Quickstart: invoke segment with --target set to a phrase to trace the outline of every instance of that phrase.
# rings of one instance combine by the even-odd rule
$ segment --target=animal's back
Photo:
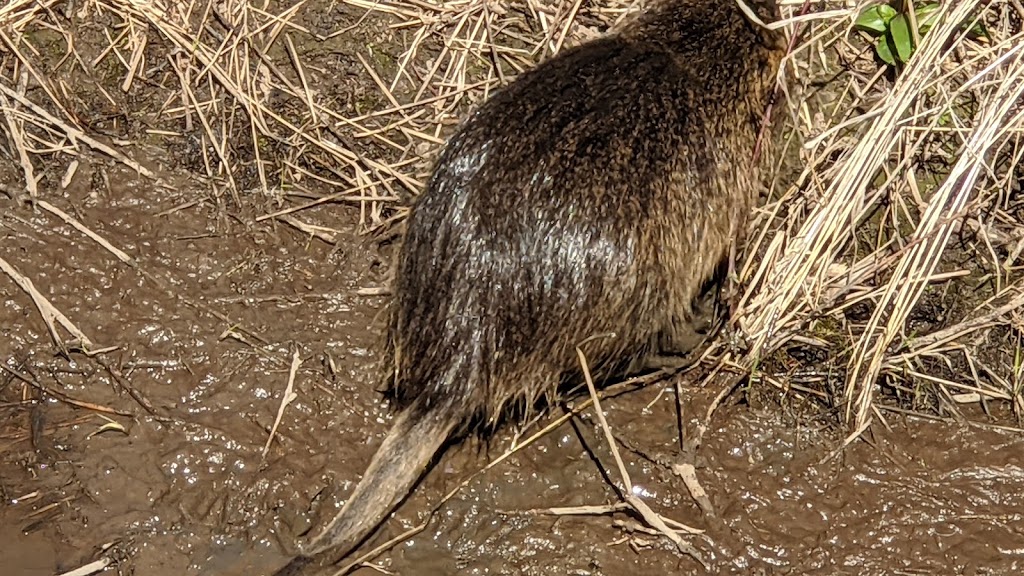
[[[749,23],[732,0],[661,0],[618,34],[568,50],[526,73],[482,104],[451,137],[425,190],[412,211],[399,258],[388,333],[388,355],[394,357],[389,386],[399,409],[392,428],[342,510],[316,535],[298,546],[302,554],[279,573],[288,574],[330,562],[354,549],[406,495],[447,440],[479,427],[490,428],[512,403],[530,408],[543,396],[553,394],[566,375],[579,370],[576,348],[580,344],[597,378],[615,375],[628,363],[649,353],[676,352],[690,336],[691,302],[722,259],[732,236],[757,195],[752,157],[761,117],[784,48],[780,36]],[[748,1],[766,21],[778,16],[774,0]]]
[[[754,28],[728,0],[708,14],[648,15],[618,35],[585,44],[538,66],[486,101],[451,138],[423,195],[412,213],[399,269],[391,331],[396,353],[395,391],[401,406],[450,404],[454,410],[469,410],[490,425],[510,402],[532,403],[555,388],[565,372],[577,366],[576,344],[595,336],[583,348],[599,375],[614,373],[624,360],[672,346],[689,324],[691,301],[723,256],[737,220],[746,215],[756,195],[751,161],[757,130],[781,51],[779,38]],[[712,41],[730,29],[734,34],[728,46]]]

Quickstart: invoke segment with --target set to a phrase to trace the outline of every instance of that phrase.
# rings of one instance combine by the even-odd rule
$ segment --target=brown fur
[[[661,0],[618,33],[563,52],[526,73],[480,106],[451,137],[412,213],[399,260],[387,342],[395,364],[389,386],[399,412],[393,428],[342,511],[318,535],[300,547],[305,556],[322,555],[321,564],[347,554],[360,544],[408,493],[446,442],[469,432],[491,430],[511,407],[529,408],[553,396],[561,383],[580,374],[576,348],[580,344],[597,379],[614,377],[635,360],[652,354],[685,352],[692,330],[694,298],[722,261],[736,231],[756,201],[758,175],[750,157],[784,49],[783,38],[749,23],[732,0]],[[765,22],[779,17],[773,0],[747,1]]]

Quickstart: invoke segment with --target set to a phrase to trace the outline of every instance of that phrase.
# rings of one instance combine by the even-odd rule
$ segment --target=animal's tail
[[[450,410],[436,409],[421,411],[413,407],[400,412],[392,427],[357,486],[341,510],[321,531],[302,546],[302,554],[308,558],[326,556],[317,560],[332,563],[346,556],[367,538],[410,492],[447,440],[458,423],[458,419],[452,415]]]

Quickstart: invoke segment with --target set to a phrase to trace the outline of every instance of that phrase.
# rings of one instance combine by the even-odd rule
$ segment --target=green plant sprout
[[[910,1],[897,1],[892,3],[902,7],[902,12],[889,3],[875,4],[868,7],[860,13],[855,23],[856,28],[867,33],[875,38],[875,52],[882,61],[892,67],[905,64],[913,54],[919,38],[925,35],[938,21],[941,3],[933,1],[921,3],[915,7]],[[976,22],[968,32],[972,37],[987,38],[987,32],[982,22]],[[916,33],[912,30],[915,23],[917,28]]]

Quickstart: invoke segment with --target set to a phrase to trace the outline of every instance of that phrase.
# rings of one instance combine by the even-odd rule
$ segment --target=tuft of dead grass
[[[792,97],[787,128],[797,135],[800,174],[793,182],[775,187],[773,198],[754,218],[755,238],[741,276],[746,286],[736,318],[750,345],[737,354],[737,363],[757,372],[788,346],[821,348],[829,358],[826,367],[842,381],[833,400],[856,435],[882,416],[875,406],[881,384],[898,391],[931,387],[929,410],[957,413],[957,403],[988,398],[1008,399],[1016,412],[1023,408],[1015,358],[1001,352],[1018,344],[1021,280],[1017,275],[1024,212],[1018,198],[1024,64],[1020,7],[1012,2],[943,2],[941,22],[923,37],[908,65],[895,72],[874,62],[867,44],[852,27],[853,17],[812,22],[787,62],[796,94],[808,94],[819,80],[830,76],[827,105],[813,108],[808,101]],[[967,33],[973,22],[984,22],[989,38],[978,38]],[[952,303],[931,304],[951,291],[960,294]],[[787,371],[811,371],[822,367],[790,366]],[[785,381],[778,372],[762,376]]]

